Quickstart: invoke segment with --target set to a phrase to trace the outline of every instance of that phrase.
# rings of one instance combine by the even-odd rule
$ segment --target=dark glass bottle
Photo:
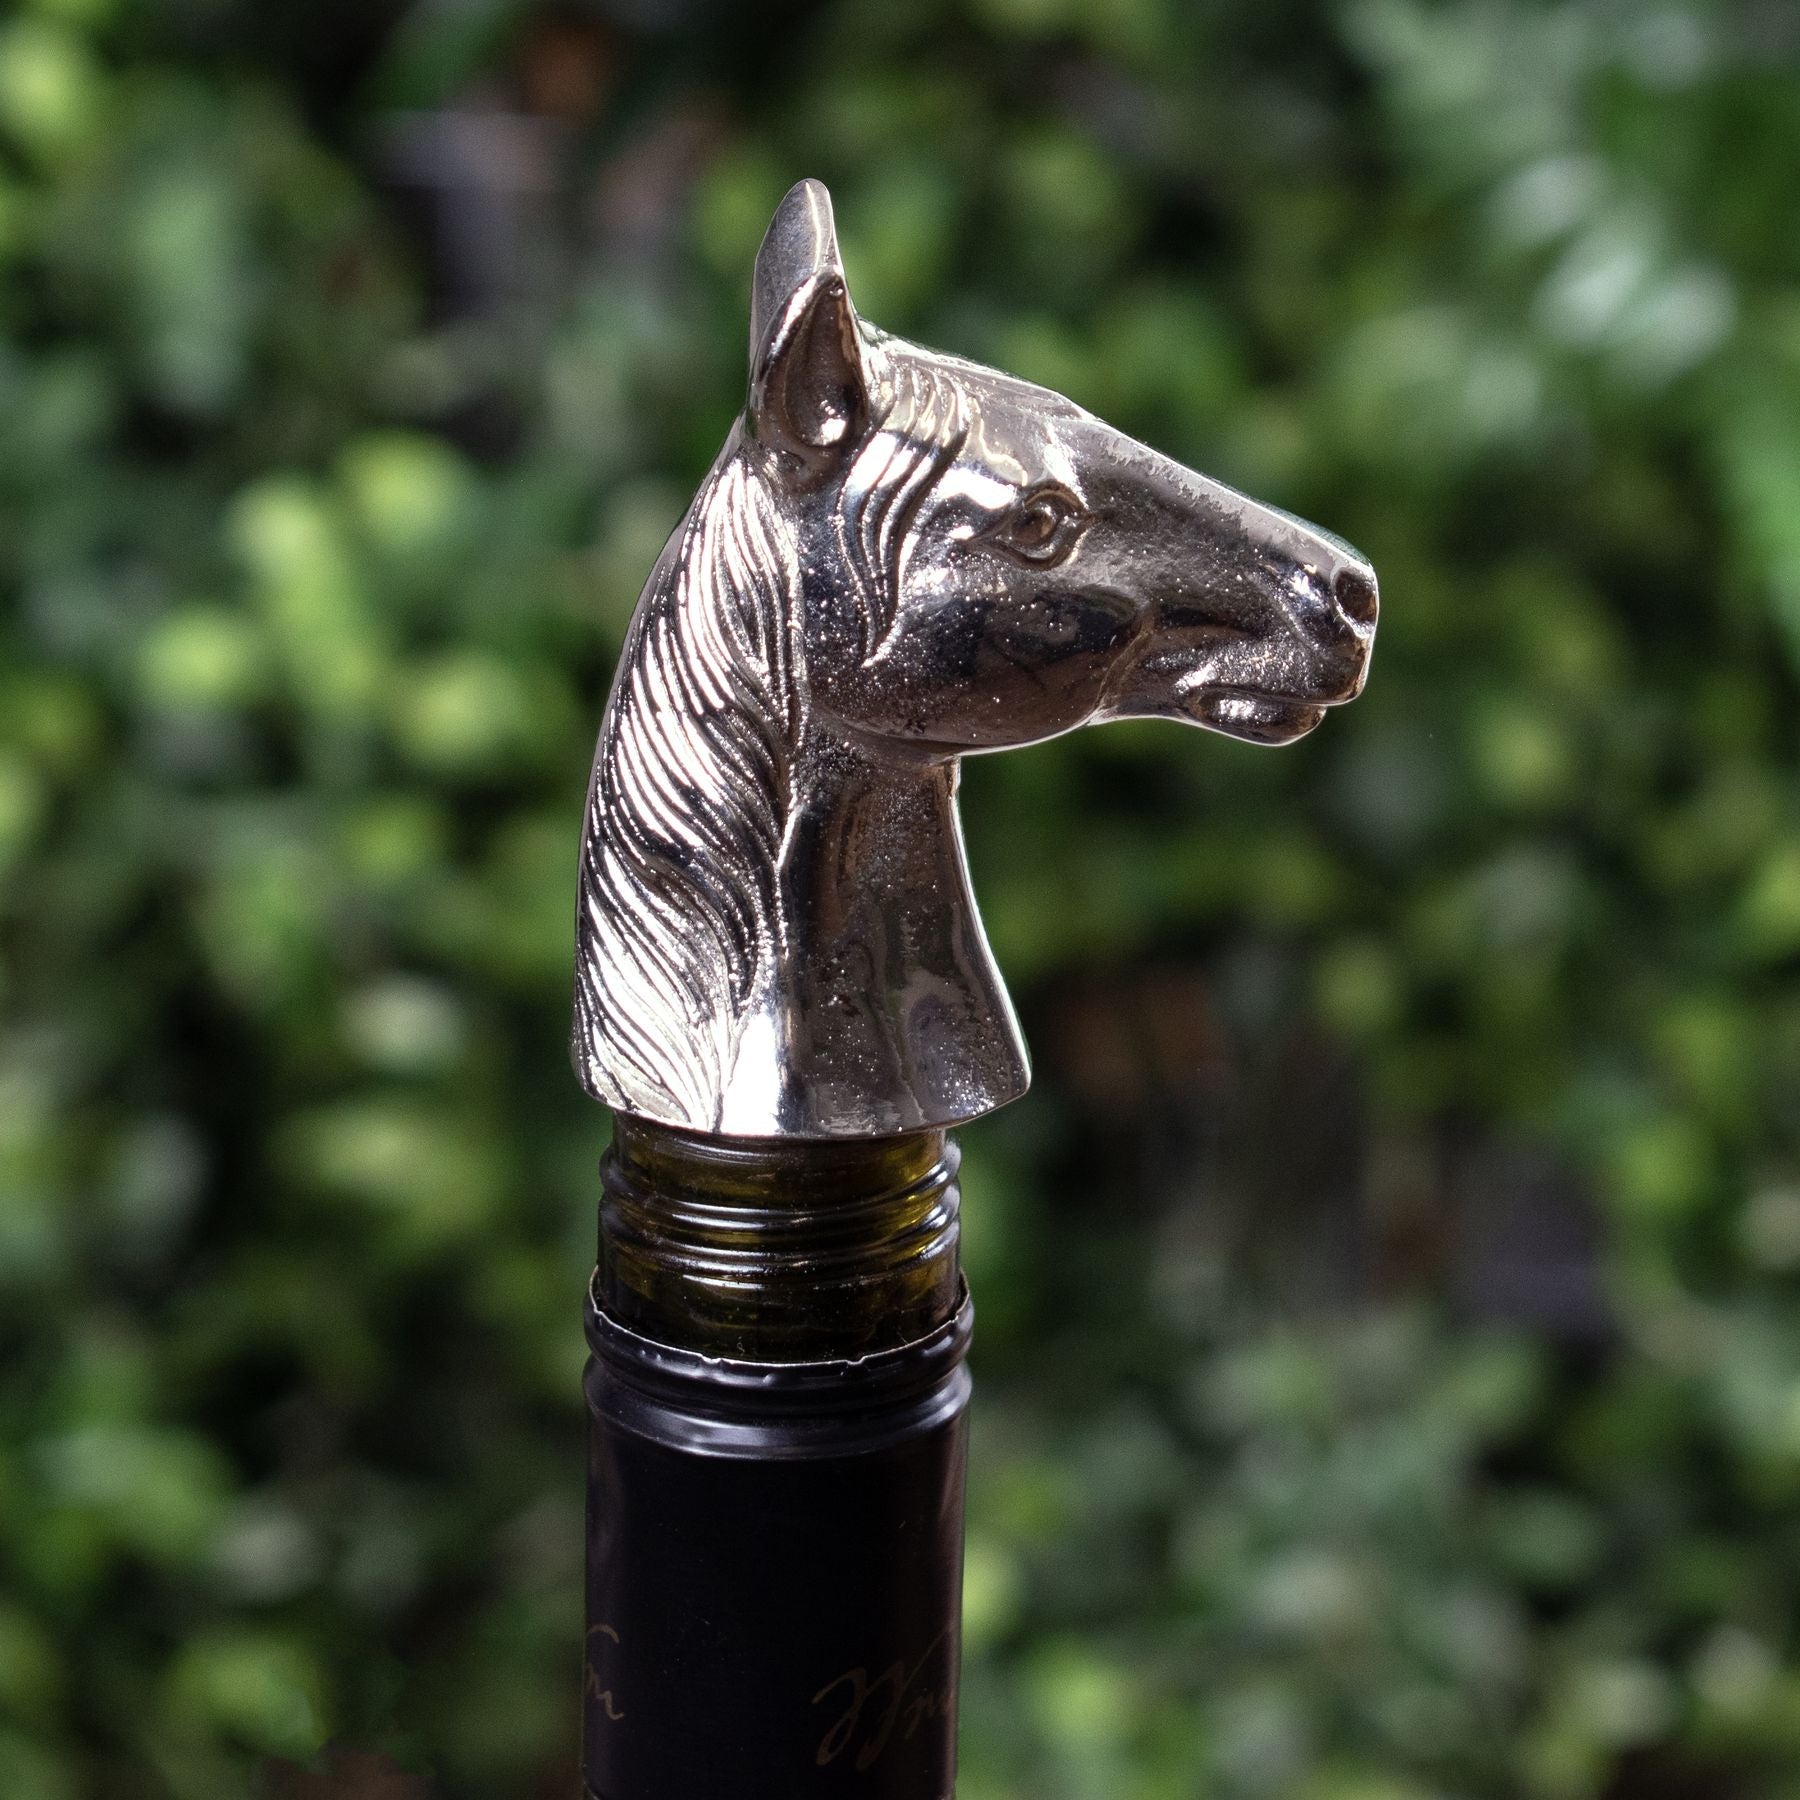
[[[860,1142],[725,1141],[620,1117],[602,1170],[601,1249],[588,1311],[591,1436],[584,1770],[591,1800],[946,1800],[954,1784],[969,1305],[958,1267],[957,1153],[942,1131]]]

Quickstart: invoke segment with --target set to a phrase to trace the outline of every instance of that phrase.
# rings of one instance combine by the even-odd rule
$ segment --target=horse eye
[[[1055,488],[1032,494],[990,534],[999,545],[1020,559],[1040,566],[1062,561],[1076,545],[1084,519],[1079,505],[1071,496]]]

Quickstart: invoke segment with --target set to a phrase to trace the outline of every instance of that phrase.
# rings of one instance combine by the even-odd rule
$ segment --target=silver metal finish
[[[641,596],[599,736],[581,858],[573,1058],[587,1091],[628,1114],[731,1137],[864,1137],[958,1123],[1017,1097],[1029,1082],[1026,1051],[969,889],[955,799],[960,756],[1035,743],[1079,726],[1124,717],[1166,717],[1268,744],[1295,740],[1362,688],[1376,623],[1377,587],[1369,565],[1341,540],[1181,467],[1048,390],[878,332],[852,310],[824,187],[804,181],[784,199],[758,255],[753,285],[749,403]]]

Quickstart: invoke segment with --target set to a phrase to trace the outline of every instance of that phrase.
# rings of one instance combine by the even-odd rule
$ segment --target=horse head
[[[879,333],[853,311],[824,187],[803,181],[780,206],[755,263],[748,405],[644,589],[601,730],[583,840],[574,1047],[576,1069],[597,1099],[663,1123],[737,1136],[863,1136],[957,1123],[1017,1096],[1029,1080],[1024,1045],[980,927],[962,853],[954,792],[960,755],[1030,744],[1094,721],[1165,716],[1262,743],[1292,742],[1362,688],[1378,610],[1373,570],[1343,541],[1178,465],[1044,388]]]

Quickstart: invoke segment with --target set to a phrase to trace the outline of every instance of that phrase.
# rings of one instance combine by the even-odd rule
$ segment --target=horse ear
[[[806,179],[789,191],[776,212],[756,258],[752,296],[748,420],[752,436],[798,462],[803,473],[817,476],[859,439],[869,414],[868,382],[836,238],[830,197],[822,183]]]

